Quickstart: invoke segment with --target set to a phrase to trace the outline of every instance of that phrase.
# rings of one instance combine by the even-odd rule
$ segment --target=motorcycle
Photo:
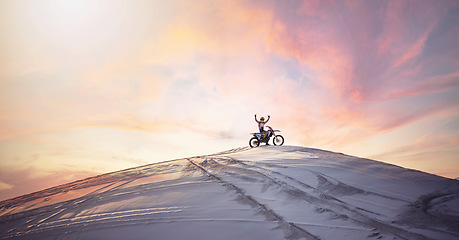
[[[265,127],[269,129],[263,133],[250,133],[254,136],[249,140],[249,143],[250,147],[257,147],[262,143],[268,143],[271,137],[273,137],[273,144],[276,145],[281,145],[284,143],[284,139],[282,135],[279,135],[275,133],[281,131],[277,130],[273,130],[269,125]]]

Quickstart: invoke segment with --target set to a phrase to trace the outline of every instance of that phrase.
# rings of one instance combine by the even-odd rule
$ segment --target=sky
[[[95,175],[156,162],[213,153],[247,145],[251,133],[258,130],[253,116],[272,116],[267,125],[280,130],[286,144],[323,149],[376,160],[451,178],[459,177],[459,2],[443,0],[359,1],[274,1],[155,0],[151,1],[67,0],[55,1],[35,0],[2,0],[0,8],[0,201],[13,197]]]

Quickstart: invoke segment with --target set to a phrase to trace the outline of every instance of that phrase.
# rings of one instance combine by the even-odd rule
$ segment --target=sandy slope
[[[459,181],[448,179],[379,162],[316,149],[287,146],[265,146],[254,149],[242,148],[207,156],[195,157],[164,162],[102,175],[0,202],[0,239],[257,239],[459,239]]]

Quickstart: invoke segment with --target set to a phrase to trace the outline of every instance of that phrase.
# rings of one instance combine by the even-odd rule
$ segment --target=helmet
[[[260,120],[262,122],[266,121],[265,120],[264,117],[261,117]]]

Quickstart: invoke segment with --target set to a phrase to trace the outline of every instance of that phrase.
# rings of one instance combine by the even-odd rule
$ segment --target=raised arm
[[[269,121],[270,117],[270,115],[268,115],[268,117],[266,121],[266,123]]]
[[[258,124],[259,122],[257,119],[256,113],[254,116],[255,116],[255,120]]]

